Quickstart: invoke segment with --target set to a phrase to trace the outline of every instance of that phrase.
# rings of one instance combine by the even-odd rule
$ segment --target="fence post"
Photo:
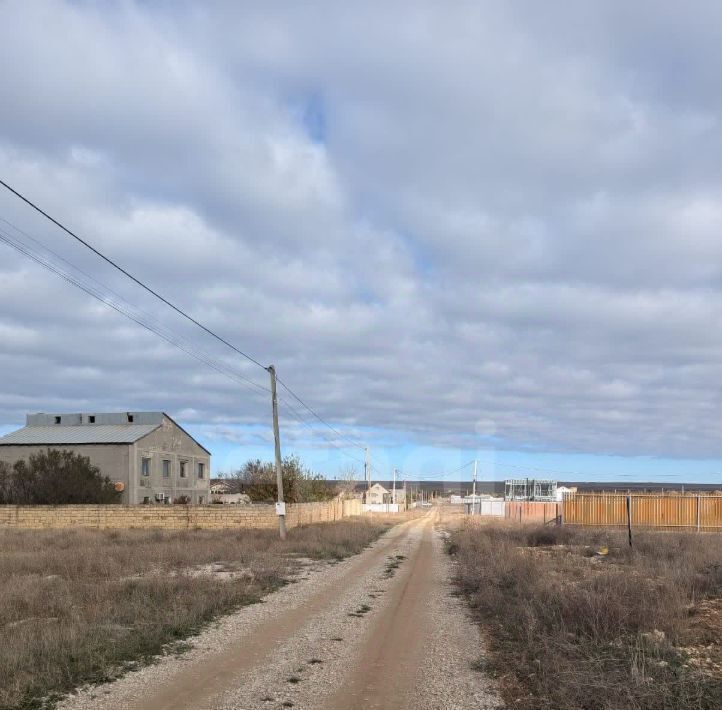
[[[696,498],[696,526],[697,532],[700,532],[701,524],[701,515],[700,508],[701,504],[700,495],[698,494]]]
[[[627,525],[628,529],[628,537],[629,543],[630,549],[633,545],[632,538],[632,520],[631,499],[631,495],[627,495],[626,498]]]

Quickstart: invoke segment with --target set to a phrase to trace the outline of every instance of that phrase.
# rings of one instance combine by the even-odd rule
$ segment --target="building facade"
[[[211,454],[164,412],[126,412],[122,413],[87,413],[33,414],[27,415],[25,427],[0,438],[0,460],[12,465],[18,459],[27,459],[30,455],[50,448],[70,451],[85,456],[122,490],[122,502],[128,504],[163,504],[177,502],[196,504],[210,504]]]
[[[358,490],[362,491],[365,504],[374,505],[395,503],[406,504],[406,488],[397,482],[395,489],[392,482],[376,482],[371,487],[366,490],[364,484],[359,484]]]

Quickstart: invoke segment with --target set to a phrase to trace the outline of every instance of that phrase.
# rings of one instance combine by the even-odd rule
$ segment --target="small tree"
[[[334,497],[334,491],[328,487],[322,477],[306,468],[297,456],[286,456],[282,462],[282,472],[284,500],[288,503],[310,502],[327,500]],[[275,464],[257,459],[248,461],[241,469],[227,479],[235,492],[248,494],[252,502],[272,503],[277,497],[277,488]]]
[[[116,491],[112,482],[107,476],[103,477],[99,469],[91,463],[89,458],[72,452],[49,449],[30,456],[28,462],[21,460],[16,461],[11,470],[6,466],[0,470],[0,500],[5,503],[22,504],[103,504],[119,502],[121,493]]]
[[[358,471],[353,464],[347,464],[340,469],[337,483],[336,484],[336,491],[344,497],[352,496],[360,479]]]

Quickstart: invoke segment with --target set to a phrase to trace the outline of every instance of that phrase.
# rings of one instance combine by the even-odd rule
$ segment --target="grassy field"
[[[496,676],[508,706],[521,709],[588,710],[637,709],[656,710],[718,709],[722,707],[722,536],[713,534],[637,533],[633,550],[629,549],[625,535],[619,531],[468,523],[450,534],[449,550],[458,563],[456,581],[486,632],[489,653],[478,665]]]
[[[260,530],[188,531],[183,532],[62,530],[36,531],[0,530],[0,709],[40,708],[43,698],[61,695],[82,683],[106,680],[139,662],[144,662],[190,635],[216,617],[253,602],[284,583],[302,563],[302,558],[334,560],[358,553],[394,523],[382,516],[369,519],[358,518],[291,529],[286,543],[277,540],[277,532]]]

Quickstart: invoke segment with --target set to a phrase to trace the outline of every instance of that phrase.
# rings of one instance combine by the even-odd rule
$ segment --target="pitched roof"
[[[75,444],[131,444],[158,428],[161,424],[128,424],[59,425],[39,426],[26,426],[1,438],[0,445],[52,445]]]

